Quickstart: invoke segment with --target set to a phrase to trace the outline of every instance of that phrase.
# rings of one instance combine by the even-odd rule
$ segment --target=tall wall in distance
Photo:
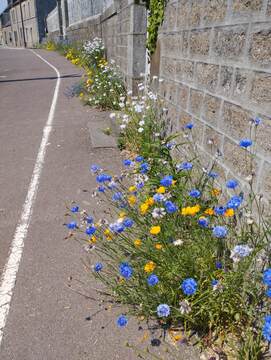
[[[61,6],[62,20],[64,26],[63,31],[64,37],[70,42],[82,42],[87,40],[91,40],[96,37],[102,38],[105,44],[107,58],[115,61],[120,68],[129,89],[135,90],[138,84],[143,78],[142,73],[145,73],[146,53],[145,43],[146,41],[146,27],[147,19],[145,6],[139,3],[135,0],[61,0]],[[59,29],[59,24],[55,19],[56,10],[47,17],[47,25],[49,32],[49,37],[56,39],[59,35],[59,31],[55,31],[56,25]],[[53,28],[54,32],[49,30]]]
[[[248,165],[246,152],[238,146],[240,138],[251,137],[249,130],[251,118],[259,115],[264,123],[257,128],[257,156],[254,162],[254,171],[257,176],[257,189],[265,194],[265,199],[271,200],[271,0],[170,0],[166,8],[165,19],[159,33],[158,47],[159,54],[155,56],[159,63],[159,74],[164,80],[160,87],[160,94],[166,99],[173,128],[178,130],[186,123],[191,122],[195,123],[194,132],[201,156],[208,163],[216,154],[218,148],[223,156],[218,158],[220,172],[224,178],[236,178],[246,185],[245,179],[251,172]]]

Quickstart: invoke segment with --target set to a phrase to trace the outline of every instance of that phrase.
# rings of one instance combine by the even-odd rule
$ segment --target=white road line
[[[0,346],[2,341],[4,328],[6,324],[11,302],[17,274],[21,258],[23,253],[24,241],[27,235],[33,209],[33,207],[37,193],[42,170],[45,160],[47,146],[52,127],[59,91],[60,84],[61,80],[59,70],[41,56],[32,50],[29,50],[38,57],[55,71],[57,75],[57,80],[52,101],[51,106],[46,124],[43,130],[43,134],[31,179],[25,201],[23,205],[20,219],[17,225],[10,249],[9,256],[2,275],[0,285]]]

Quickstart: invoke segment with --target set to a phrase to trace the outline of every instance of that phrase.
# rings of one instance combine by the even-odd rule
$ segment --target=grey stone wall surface
[[[257,155],[254,162],[254,170],[257,180],[257,191],[262,191],[267,199],[271,202],[271,0],[170,0],[167,5],[164,22],[159,32],[158,42],[160,63],[159,72],[164,81],[160,86],[160,94],[166,99],[173,128],[179,130],[186,122],[193,122],[195,126],[194,131],[199,150],[206,163],[214,159],[218,148],[223,156],[219,158],[218,169],[224,178],[236,178],[246,186],[245,178],[251,172],[248,166],[247,153],[238,146],[240,138],[250,138],[250,120],[256,116],[262,117],[263,122],[257,129]]]
[[[69,19],[69,25],[66,29],[67,39],[72,42],[90,40],[96,37],[102,38],[105,44],[106,50],[106,55],[109,60],[114,60],[122,73],[129,89],[136,90],[138,82],[142,81],[142,75],[145,71],[146,47],[145,48],[146,34],[146,10],[144,5],[137,4],[134,0],[105,0],[98,2],[93,0],[92,4],[98,4],[91,16],[88,15],[87,9],[83,10],[83,2],[81,1],[82,8],[78,7],[79,1],[68,0],[68,5],[72,4],[78,8],[73,11],[71,6],[68,11]],[[91,5],[90,1],[85,0],[84,6]],[[76,22],[75,20],[81,17],[84,13],[84,19]]]

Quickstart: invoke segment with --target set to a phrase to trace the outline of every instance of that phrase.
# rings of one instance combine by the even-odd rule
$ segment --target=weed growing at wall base
[[[139,97],[130,97],[122,102],[123,113],[111,115],[120,121],[124,146],[128,147],[130,156],[123,161],[123,169],[117,174],[111,175],[99,165],[93,164],[89,170],[96,177],[97,187],[93,194],[100,199],[99,204],[110,205],[111,213],[94,221],[92,214],[75,203],[70,207],[66,224],[70,235],[81,241],[94,251],[88,253],[93,262],[93,276],[105,286],[99,295],[104,294],[103,300],[126,306],[127,311],[121,311],[115,325],[122,328],[129,327],[129,316],[135,316],[141,321],[155,320],[164,332],[178,331],[188,339],[196,332],[202,349],[211,348],[230,359],[262,359],[269,356],[268,349],[271,341],[270,300],[271,276],[270,242],[271,228],[270,221],[263,216],[263,205],[261,199],[254,193],[253,174],[251,174],[250,191],[246,196],[235,179],[222,186],[215,168],[215,161],[203,169],[200,159],[201,154],[194,144],[194,123],[184,127],[182,132],[171,136],[167,135],[169,126],[166,110],[156,95],[141,84]],[[251,134],[255,134],[249,145],[256,144],[257,127],[251,121]],[[253,146],[246,146],[247,158],[253,159]],[[244,142],[240,138],[240,146],[244,147]]]

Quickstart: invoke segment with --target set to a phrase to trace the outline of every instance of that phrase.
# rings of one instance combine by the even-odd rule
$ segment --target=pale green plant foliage
[[[141,85],[142,96],[129,98],[122,104],[123,112],[116,116],[122,127],[122,142],[130,151],[132,160],[139,154],[143,156],[148,166],[147,174],[142,174],[141,162],[135,162],[131,169],[125,170],[114,178],[114,187],[105,184],[105,193],[101,194],[102,200],[111,205],[112,213],[108,221],[112,224],[123,224],[125,219],[133,219],[133,225],[118,233],[102,218],[96,225],[95,238],[85,235],[87,210],[74,216],[80,226],[71,234],[90,243],[95,243],[95,253],[99,255],[104,267],[102,271],[94,272],[95,277],[104,284],[104,288],[110,301],[127,305],[130,313],[148,320],[157,318],[160,325],[167,328],[182,329],[187,335],[195,331],[201,339],[201,346],[208,347],[217,344],[226,351],[230,348],[236,359],[263,359],[267,348],[260,334],[264,316],[269,312],[268,301],[262,281],[262,271],[270,265],[270,224],[263,215],[262,199],[254,195],[254,177],[250,178],[250,194],[244,198],[241,189],[230,190],[230,196],[238,196],[242,201],[230,215],[210,215],[210,210],[225,204],[229,195],[224,191],[217,191],[220,185],[210,174],[216,165],[216,160],[203,170],[200,161],[201,156],[194,144],[193,130],[186,129],[180,134],[167,136],[169,123],[163,105],[157,96]],[[157,203],[153,199],[159,188],[161,179],[167,175],[171,175],[175,181],[166,188],[164,196],[179,208],[172,213],[167,212],[165,202]],[[193,278],[197,283],[197,290],[189,296],[179,286],[188,278]],[[128,279],[122,278],[118,265],[126,261],[133,270],[132,276]],[[249,253],[240,258],[232,256],[235,245],[245,245],[250,249]],[[158,304],[167,304],[171,307],[169,316],[158,318],[157,313]],[[227,237],[214,237],[213,228],[217,226],[227,228]],[[147,281],[150,274],[158,275],[159,282],[154,286],[150,286]],[[191,170],[180,170],[179,163],[184,161],[195,164]],[[193,189],[198,189],[201,194],[197,199],[188,194]],[[155,208],[163,208],[161,218],[153,215]],[[199,220],[203,217],[209,221],[206,227],[199,226]],[[121,193],[121,200],[113,201],[112,194]],[[155,226],[161,229],[155,235],[149,231]],[[249,161],[253,159],[253,151],[246,150]],[[255,138],[257,133],[254,123],[251,127]],[[215,286],[211,284],[213,280],[219,281]],[[143,187],[136,187],[140,183],[144,183]],[[222,263],[221,267],[217,267],[217,262]],[[151,262],[152,266],[146,267]]]

